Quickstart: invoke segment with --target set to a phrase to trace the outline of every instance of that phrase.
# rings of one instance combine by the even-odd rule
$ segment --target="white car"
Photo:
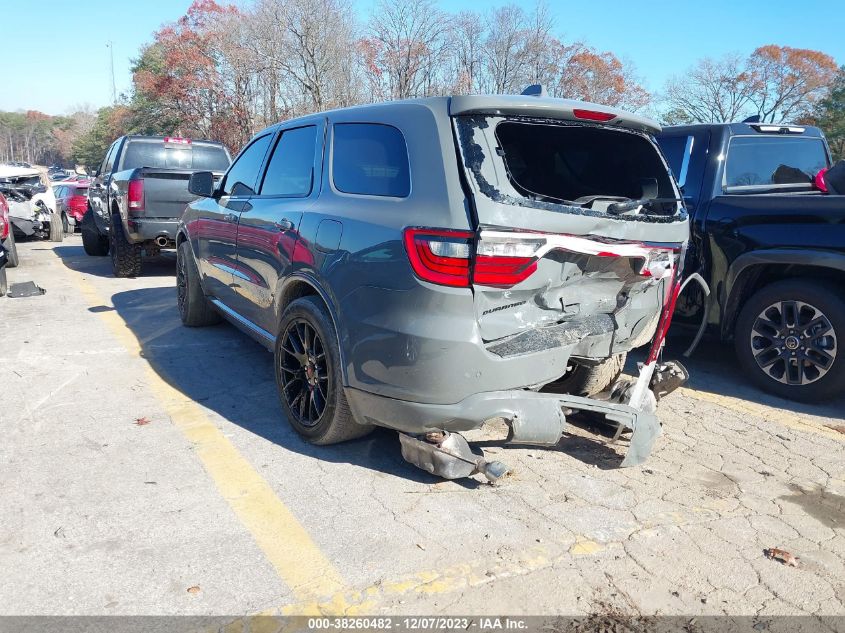
[[[10,219],[14,229],[19,236],[49,237],[50,241],[61,241],[64,236],[61,221],[55,221],[57,204],[55,194],[45,171],[35,168],[29,168],[7,165],[0,165],[0,190],[8,201]]]

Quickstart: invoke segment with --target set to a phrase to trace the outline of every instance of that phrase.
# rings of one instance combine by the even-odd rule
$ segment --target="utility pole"
[[[113,43],[110,39],[106,45],[109,50],[110,54],[110,68],[111,76],[112,98],[113,105],[116,105],[116,89],[114,69]]]

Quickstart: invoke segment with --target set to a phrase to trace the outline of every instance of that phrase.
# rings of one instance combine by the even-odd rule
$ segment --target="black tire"
[[[140,244],[133,244],[128,241],[120,217],[113,213],[110,218],[109,249],[111,256],[113,275],[118,278],[135,277],[141,274],[141,254],[142,248]]]
[[[6,267],[2,267],[4,268],[0,268],[0,297],[4,297],[6,295],[8,288],[7,280]]]
[[[803,278],[795,278],[775,282],[757,291],[742,307],[734,331],[734,344],[738,359],[745,372],[760,388],[787,399],[808,402],[814,402],[831,398],[845,392],[845,350],[841,347],[845,338],[845,304],[840,287]]]
[[[51,213],[49,231],[49,242],[62,242],[64,238],[64,232],[62,222],[62,217],[59,213]]]
[[[335,330],[325,305],[317,296],[304,296],[288,305],[282,317],[277,338],[274,358],[277,388],[284,413],[294,430],[309,442],[318,445],[333,444],[364,436],[372,431],[374,427],[357,423],[352,415],[343,389],[339,349]]]
[[[542,391],[580,396],[593,396],[607,389],[620,375],[624,367],[627,355],[625,352],[606,359],[599,364],[593,365],[580,364],[574,361],[569,371],[557,380],[544,386]]]
[[[8,238],[4,241],[3,246],[7,254],[7,268],[16,268],[19,264],[19,258],[13,231],[10,227]]]
[[[85,253],[90,256],[106,256],[109,252],[109,242],[108,237],[100,234],[93,217],[93,211],[89,208],[84,215],[81,224],[81,228],[83,246]]]
[[[189,242],[183,242],[177,250],[177,305],[182,323],[189,327],[198,327],[212,325],[220,322],[221,318],[206,297],[202,288],[198,271]]]
[[[74,225],[70,224],[66,214],[62,214],[62,222],[63,232],[65,236],[72,235],[74,232]]]

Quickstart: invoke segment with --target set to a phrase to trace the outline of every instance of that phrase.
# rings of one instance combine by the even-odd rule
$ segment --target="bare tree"
[[[483,80],[483,64],[482,50],[485,31],[482,17],[479,13],[465,11],[458,14],[451,20],[448,33],[449,43],[448,47],[450,74],[454,79],[450,84],[450,91],[456,94],[467,94],[481,91]]]
[[[706,58],[701,60],[681,77],[674,77],[667,82],[665,89],[665,101],[676,118],[698,122],[731,122],[741,118],[753,109],[752,98],[754,90],[754,85],[741,57],[733,54],[717,60]]]
[[[528,58],[526,47],[528,24],[527,18],[523,10],[515,5],[508,5],[494,10],[487,20],[487,34],[483,49],[485,69],[487,76],[487,89],[495,93],[503,94],[517,92],[521,89],[526,73]]]
[[[447,36],[448,24],[445,14],[437,8],[431,0],[408,0],[404,2],[392,2],[382,0],[378,5],[368,25],[366,34],[361,43],[364,70],[374,94],[380,97],[398,99],[432,95],[442,91],[442,85],[439,81],[446,55],[448,40]]]

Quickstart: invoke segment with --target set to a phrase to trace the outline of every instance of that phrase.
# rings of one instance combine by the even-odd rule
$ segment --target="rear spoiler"
[[[573,100],[527,95],[459,95],[450,98],[449,111],[451,116],[474,114],[487,114],[499,116],[523,116],[572,121],[584,121],[597,122],[655,134],[659,133],[662,128],[656,121],[625,111],[601,105]]]

